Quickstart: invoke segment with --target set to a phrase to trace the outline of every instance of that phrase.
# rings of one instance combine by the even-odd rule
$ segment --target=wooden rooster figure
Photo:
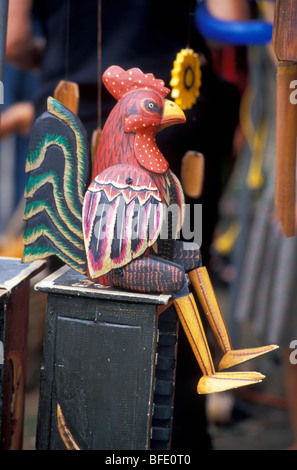
[[[56,255],[72,268],[86,275],[95,282],[143,293],[170,293],[179,318],[188,338],[203,374],[198,384],[198,393],[211,393],[262,381],[263,375],[256,372],[216,372],[193,294],[189,290],[189,278],[224,354],[218,368],[225,369],[275,349],[273,345],[253,349],[233,350],[224,320],[213,290],[206,268],[201,265],[200,251],[198,245],[182,242],[177,239],[182,223],[183,193],[181,186],[156,144],[156,132],[169,125],[186,122],[184,114],[177,104],[166,99],[169,90],[165,87],[164,82],[135,68],[125,71],[117,66],[112,66],[103,74],[103,83],[117,101],[103,129],[93,167],[92,181],[89,186],[89,156],[86,133],[80,120],[59,102],[52,98],[48,98],[48,111],[36,121],[31,140],[27,162],[29,176],[26,193],[24,248],[23,262]]]

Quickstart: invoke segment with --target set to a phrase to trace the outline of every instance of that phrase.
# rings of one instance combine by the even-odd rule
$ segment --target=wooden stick
[[[276,124],[276,171],[275,194],[275,204],[279,219],[286,236],[291,237],[295,235],[295,208],[296,186],[296,150],[297,128],[297,107],[290,98],[290,85],[297,77],[297,64],[290,62],[280,62],[278,67],[277,78],[277,101]]]
[[[188,196],[194,198],[198,198],[201,194],[203,185],[204,175],[204,156],[200,153],[193,151],[187,151],[182,160],[181,173],[181,180],[184,192]]]
[[[297,80],[297,32],[296,28],[297,16],[297,2],[292,0],[276,0],[275,7],[272,44],[278,61],[277,82],[276,137],[276,170],[275,193],[275,203],[277,212],[281,225],[286,236],[291,238],[295,233],[296,161],[297,117],[297,101],[292,90],[296,86]]]
[[[58,84],[54,92],[54,98],[60,102],[73,112],[74,114],[78,115],[79,97],[79,88],[77,83],[69,81],[61,80]]]

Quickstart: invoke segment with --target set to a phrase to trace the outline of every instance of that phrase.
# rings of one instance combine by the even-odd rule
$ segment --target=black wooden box
[[[37,436],[37,449],[64,449],[68,448],[106,450],[169,449],[170,445],[173,405],[178,325],[177,316],[170,302],[170,295],[145,295],[122,291],[94,284],[68,267],[64,267],[36,285],[36,289],[48,294],[44,346],[44,359],[42,368]]]

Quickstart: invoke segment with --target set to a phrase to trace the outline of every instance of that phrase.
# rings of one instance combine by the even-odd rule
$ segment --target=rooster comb
[[[103,83],[110,93],[118,100],[124,96],[127,93],[133,90],[140,89],[149,89],[157,91],[162,96],[165,98],[168,94],[170,90],[166,88],[163,80],[156,79],[152,73],[144,74],[139,68],[132,68],[126,71],[118,66],[111,66],[103,73]]]

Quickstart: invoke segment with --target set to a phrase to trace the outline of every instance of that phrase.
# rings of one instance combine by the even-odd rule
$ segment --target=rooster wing
[[[159,190],[153,179],[147,171],[130,165],[123,164],[109,167],[97,176],[90,185],[85,195],[83,207],[83,226],[85,246],[89,275],[93,280],[115,269],[120,268],[141,255],[156,241],[162,228],[163,212],[162,198]]]

